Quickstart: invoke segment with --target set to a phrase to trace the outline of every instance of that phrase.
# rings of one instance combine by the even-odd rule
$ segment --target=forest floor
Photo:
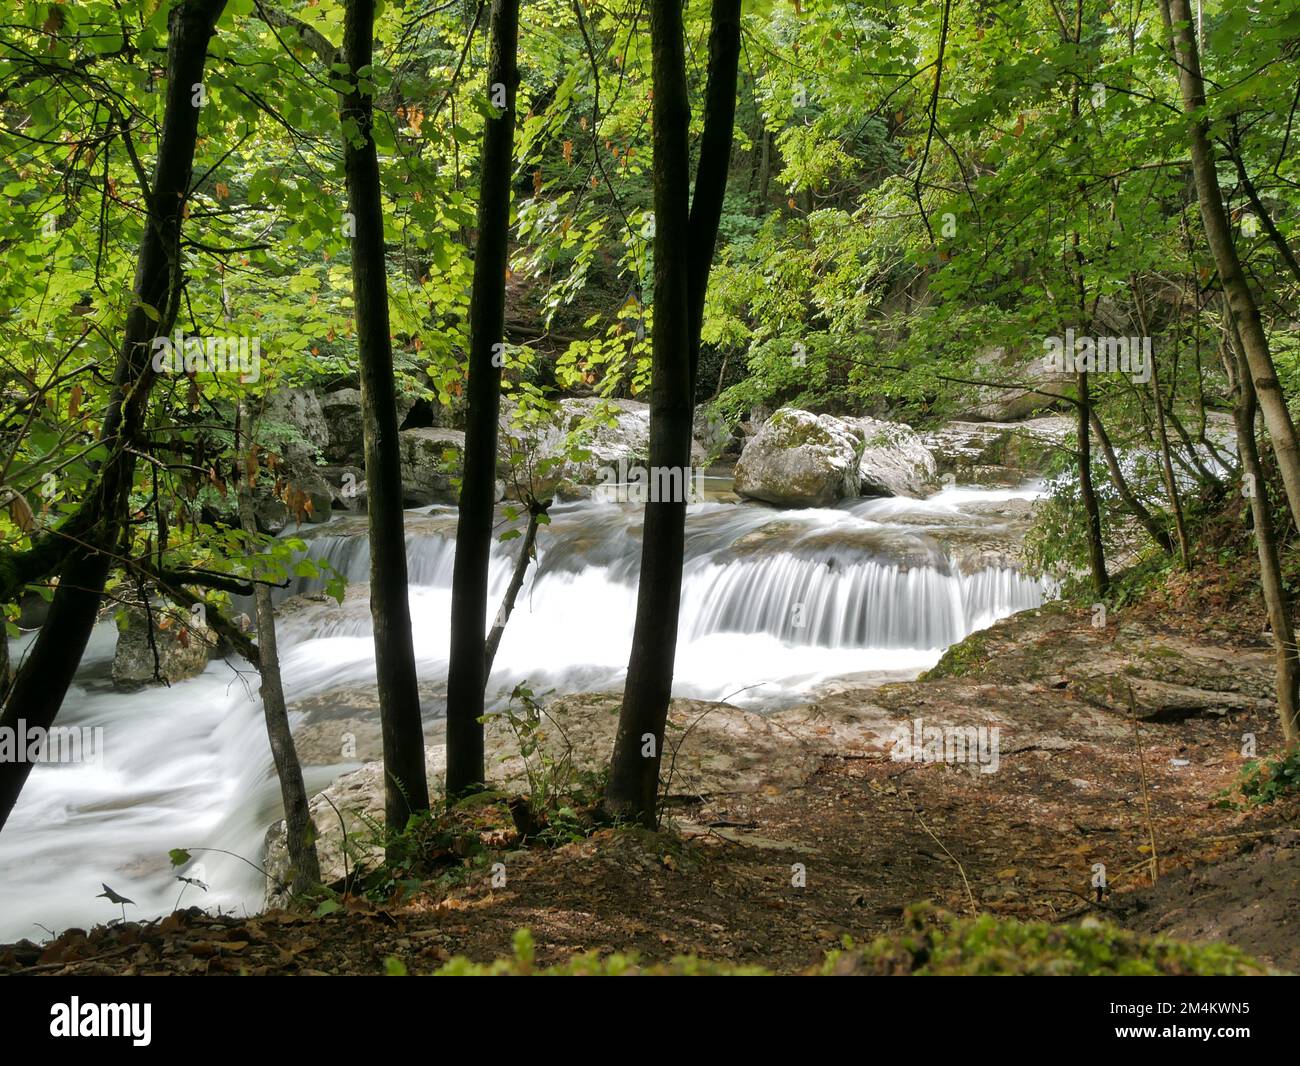
[[[324,918],[277,910],[251,917],[215,916],[194,909],[157,921],[67,931],[47,945],[0,946],[0,972],[45,974],[382,973],[392,957],[412,973],[429,973],[459,954],[481,962],[510,954],[516,929],[531,929],[539,965],[582,951],[637,953],[651,962],[682,954],[793,973],[815,966],[848,935],[860,941],[899,929],[907,905],[929,900],[950,911],[1062,922],[1091,914],[1138,931],[1229,942],[1277,969],[1300,971],[1300,942],[1293,902],[1300,897],[1300,797],[1242,811],[1220,802],[1243,769],[1243,736],[1253,734],[1261,754],[1275,747],[1278,732],[1271,707],[1271,651],[1253,614],[1223,610],[1238,579],[1227,569],[1095,627],[1089,612],[1053,607],[1011,618],[957,646],[921,681],[872,687],[844,683],[807,706],[776,716],[803,769],[791,780],[788,766],[768,784],[729,793],[675,796],[663,832],[607,829],[564,847],[510,849],[506,886],[493,888],[487,871],[389,906],[356,899]],[[886,730],[919,717],[928,725],[999,725],[999,768],[892,760]],[[1098,903],[1091,884],[1095,863],[1105,864],[1110,889]]]

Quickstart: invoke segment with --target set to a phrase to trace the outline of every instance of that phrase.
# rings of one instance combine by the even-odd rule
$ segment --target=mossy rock
[[[958,678],[969,675],[985,664],[992,653],[984,633],[981,631],[972,634],[964,639],[948,647],[936,665],[920,675],[919,681],[929,681],[947,678]]]

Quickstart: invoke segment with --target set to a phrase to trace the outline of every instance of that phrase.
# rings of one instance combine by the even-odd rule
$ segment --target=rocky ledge
[[[799,794],[826,760],[890,761],[918,737],[916,722],[945,736],[996,736],[996,750],[951,767],[980,777],[1002,769],[1051,778],[1051,788],[1082,797],[1104,797],[1108,788],[1129,788],[1110,779],[1133,771],[1135,727],[1147,746],[1179,754],[1147,769],[1211,798],[1214,790],[1199,778],[1221,780],[1228,763],[1237,763],[1243,730],[1251,732],[1263,752],[1274,742],[1271,651],[1262,639],[1256,648],[1174,631],[1137,620],[1094,627],[1091,614],[1054,605],[1011,617],[949,649],[937,667],[917,681],[846,680],[827,684],[807,704],[765,715],[724,703],[674,700],[664,765],[673,767],[668,794],[686,833],[708,830],[709,811],[745,809],[760,797]],[[345,877],[342,823],[348,835],[348,866],[376,859],[374,827],[383,821],[382,770],[376,761],[344,775],[312,801],[325,880]],[[577,772],[599,770],[612,748],[620,694],[594,693],[560,698],[548,705],[544,744],[552,757],[570,751]],[[505,720],[497,716],[488,725],[489,774],[494,785],[517,792],[526,790],[525,765]],[[283,881],[288,867],[282,822],[267,833],[266,867],[272,878]],[[428,731],[427,766],[432,790],[439,790],[446,759],[440,723]],[[321,738],[302,738],[314,750]],[[365,744],[373,753],[377,736]]]

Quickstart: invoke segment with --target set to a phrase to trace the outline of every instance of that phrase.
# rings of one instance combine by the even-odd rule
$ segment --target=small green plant
[[[480,862],[486,852],[472,819],[472,811],[459,805],[450,811],[438,805],[429,810],[413,814],[401,832],[391,833],[374,820],[366,819],[368,833],[355,841],[362,855],[384,854],[383,862],[371,870],[360,869],[352,883],[366,897],[377,902],[408,897],[422,890],[426,881],[441,878],[456,879],[454,874],[468,863]],[[485,801],[494,802],[501,798],[493,794],[483,794]]]
[[[599,775],[575,766],[573,745],[560,723],[546,711],[542,700],[548,693],[538,696],[526,682],[517,684],[500,716],[515,738],[518,754],[524,765],[528,794],[510,800],[508,805],[521,838],[555,846],[585,838],[595,825],[591,812],[603,790],[603,781]],[[502,755],[503,762],[514,756]]]
[[[1222,805],[1242,809],[1270,804],[1286,796],[1300,792],[1300,748],[1291,748],[1266,758],[1251,760],[1247,762],[1233,787],[1221,795]],[[1234,795],[1240,795],[1241,801],[1234,800]]]
[[[523,759],[529,792],[528,799],[534,811],[545,811],[560,795],[567,791],[574,777],[573,748],[561,726],[546,713],[542,700],[548,693],[537,696],[525,681],[516,685],[502,714],[503,719],[516,739],[519,756]],[[556,755],[548,743],[547,722],[552,723],[563,740],[562,750]]]

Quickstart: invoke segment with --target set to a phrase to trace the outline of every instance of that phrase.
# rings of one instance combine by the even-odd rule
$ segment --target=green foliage
[[[542,700],[548,693],[538,696],[526,682],[521,682],[512,690],[508,703],[500,713],[515,739],[519,757],[523,760],[529,788],[528,798],[535,813],[547,810],[570,786],[574,777],[572,745],[559,723],[546,713]],[[557,756],[547,743],[548,731],[551,727],[561,735],[562,745]]]
[[[562,963],[543,968],[536,967],[534,942],[529,930],[521,929],[514,935],[513,956],[486,964],[476,963],[462,956],[455,957],[435,972],[435,976],[751,976],[765,975],[761,968],[711,963],[689,956],[678,957],[665,964],[642,965],[636,953],[601,956],[595,952],[580,954]]]
[[[542,701],[548,693],[537,695],[525,681],[513,688],[508,704],[498,713],[515,739],[518,757],[523,761],[528,788],[523,816],[532,823],[526,839],[554,846],[581,839],[589,834],[596,825],[591,812],[603,795],[603,778],[580,770],[574,764],[572,743],[558,720],[548,714]],[[513,758],[514,753],[502,755],[503,761]]]
[[[1243,809],[1267,805],[1300,792],[1300,748],[1290,748],[1263,759],[1254,759],[1246,763],[1233,787],[1224,793],[1221,799],[1226,805]]]
[[[908,910],[905,931],[858,946],[847,937],[843,948],[828,953],[824,963],[805,971],[805,975],[838,976],[861,975],[921,976],[940,975],[1127,976],[1260,975],[1272,972],[1234,948],[1217,944],[1194,945],[1131,933],[1089,918],[1077,925],[1055,925],[994,917],[956,918],[924,905]],[[706,961],[694,956],[678,956],[665,963],[644,964],[635,953],[602,956],[590,951],[549,967],[536,967],[533,939],[526,929],[515,933],[513,956],[482,965],[458,956],[436,971],[436,976],[767,976],[764,968]]]
[[[996,975],[1051,976],[1199,976],[1264,974],[1270,971],[1234,948],[1219,944],[1187,944],[1164,938],[1142,936],[1093,919],[1063,925],[1002,919],[987,914],[974,918],[955,918],[924,906],[912,908],[906,916],[907,930],[900,935],[879,938],[862,948],[848,947],[829,955],[822,972],[829,975],[865,974],[913,976]]]

